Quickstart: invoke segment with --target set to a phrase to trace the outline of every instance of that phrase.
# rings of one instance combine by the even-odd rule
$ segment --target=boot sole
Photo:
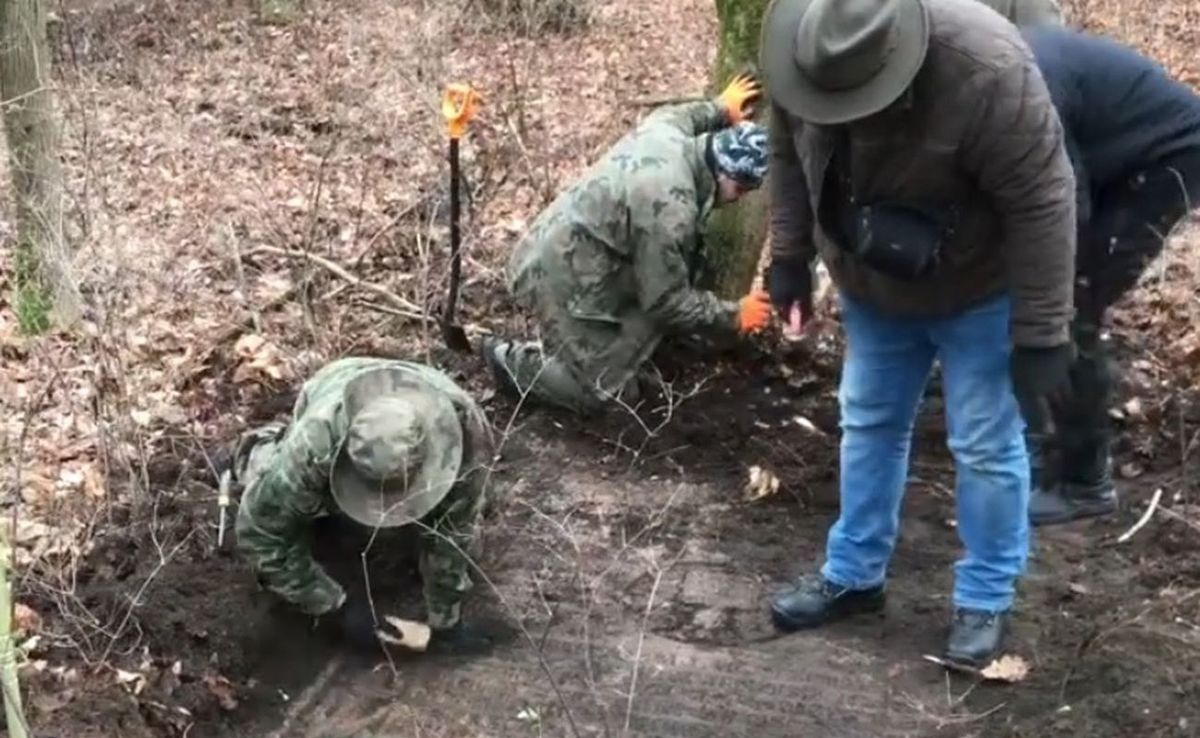
[[[813,629],[829,623],[839,621],[857,615],[877,614],[885,609],[886,597],[880,596],[876,599],[858,602],[853,605],[841,610],[835,610],[816,617],[797,617],[783,612],[771,605],[772,619],[777,629],[786,632],[794,632],[802,630]]]
[[[975,674],[981,669],[987,666],[1000,655],[1003,649],[998,649],[985,658],[979,659],[947,653],[943,653],[943,660],[948,668],[954,669],[962,672]]]
[[[1030,525],[1037,527],[1059,525],[1082,520],[1111,515],[1118,511],[1115,503],[1110,506],[1099,508],[1077,509],[1068,514],[1062,515],[1036,517],[1030,516]]]

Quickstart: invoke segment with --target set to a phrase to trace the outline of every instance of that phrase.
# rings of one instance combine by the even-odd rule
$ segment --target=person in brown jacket
[[[956,663],[984,664],[998,652],[1028,552],[1030,479],[1022,410],[1031,417],[1064,387],[1072,354],[1069,339],[1075,247],[1075,185],[1060,124],[1044,82],[1016,27],[975,0],[773,0],[764,18],[761,64],[772,105],[771,259],[766,281],[774,304],[797,325],[812,315],[812,262],[819,254],[839,290],[847,346],[841,382],[841,512],[828,537],[825,566],[771,598],[774,621],[784,631],[815,626],[849,614],[882,609],[886,568],[896,540],[915,414],[934,360],[941,365],[949,447],[956,461],[957,528],[966,550],[955,568],[954,611],[945,656]]]
[[[1042,25],[1052,25],[1061,26],[1064,22],[1060,3],[1056,0],[978,0],[996,11],[1013,23],[1020,27],[1026,27]]]

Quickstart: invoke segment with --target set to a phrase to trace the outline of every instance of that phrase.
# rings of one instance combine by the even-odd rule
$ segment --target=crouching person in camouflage
[[[539,320],[542,342],[483,341],[482,350],[502,392],[587,415],[600,411],[611,397],[631,400],[639,367],[649,359],[662,337],[670,333],[747,333],[763,329],[770,317],[768,296],[755,292],[737,301],[727,301],[694,285],[704,259],[703,230],[712,207],[735,201],[761,184],[766,173],[766,135],[762,128],[745,120],[761,92],[755,80],[739,76],[716,100],[661,107],[607,152],[604,158],[539,216],[513,254],[508,269],[509,287],[519,305]]]
[[[429,650],[470,651],[490,645],[490,634],[462,624],[459,605],[472,586],[467,555],[483,503],[492,442],[487,420],[471,398],[443,373],[419,364],[385,359],[349,358],[328,363],[302,386],[289,427],[277,425],[252,431],[240,439],[234,462],[235,476],[244,489],[237,520],[238,545],[265,587],[305,613],[315,616],[357,648],[379,648],[379,635],[402,636],[391,632],[382,613],[374,613],[362,586],[351,595],[314,560],[310,544],[313,523],[321,516],[340,513],[367,528],[407,528],[420,539],[420,570],[431,631]]]

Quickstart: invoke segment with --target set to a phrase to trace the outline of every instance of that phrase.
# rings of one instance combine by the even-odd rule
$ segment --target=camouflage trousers
[[[638,388],[634,379],[643,365],[647,362],[661,338],[642,318],[629,318],[624,320],[580,319],[552,309],[542,309],[541,324],[543,341],[514,341],[502,347],[497,357],[501,361],[520,392],[535,402],[556,406],[586,416],[601,412],[616,397],[632,404],[637,402]]]
[[[461,603],[474,586],[470,575],[479,521],[485,501],[484,496],[486,469],[475,467],[465,450],[463,468],[473,469],[460,478],[437,507],[420,520],[399,528],[381,530],[378,535],[418,536],[419,564],[428,624],[435,629],[451,628],[461,620]],[[239,438],[234,454],[234,476],[246,494],[254,494],[254,482],[274,461],[277,444],[287,426],[276,422],[245,433]],[[361,527],[363,546],[367,545],[373,532],[365,527]],[[327,509],[322,514],[338,514],[330,495]],[[251,506],[243,504],[239,508],[239,515]]]

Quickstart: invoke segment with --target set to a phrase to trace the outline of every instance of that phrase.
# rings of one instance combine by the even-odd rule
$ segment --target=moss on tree
[[[58,115],[53,96],[54,82],[49,73],[51,58],[48,41],[46,8],[43,0],[0,0],[0,91],[14,197],[18,232],[13,269],[16,291],[14,302],[21,329],[30,334],[44,331],[54,322],[66,328],[79,319],[82,300],[71,273],[72,254],[63,233],[64,188],[60,157],[60,135]]]
[[[706,236],[707,249],[709,256],[708,274],[710,283],[717,292],[727,298],[739,297],[748,291],[754,278],[762,247],[766,237],[767,203],[766,193],[760,190],[743,198],[739,203],[716,210],[710,219]],[[735,74],[757,65],[761,21],[769,0],[715,0],[719,23],[719,45],[714,76],[714,91],[718,92]]]

